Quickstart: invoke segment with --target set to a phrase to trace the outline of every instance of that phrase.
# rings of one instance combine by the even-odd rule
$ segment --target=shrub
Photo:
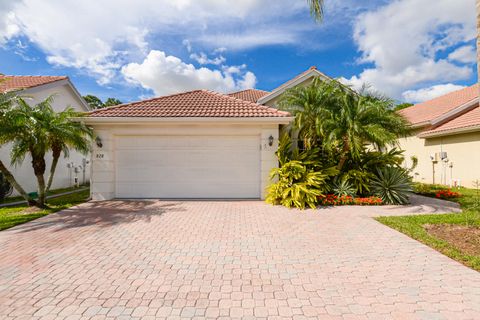
[[[449,189],[444,189],[446,190],[441,190],[436,193],[435,196],[437,198],[442,199],[446,199],[457,198],[461,196],[461,194],[457,192],[452,191]]]
[[[382,199],[383,203],[388,204],[405,204],[409,202],[408,194],[412,189],[410,179],[406,171],[397,167],[386,167],[377,171],[377,175],[372,180],[372,189],[374,194]]]
[[[354,200],[354,204],[357,205],[382,205],[383,203],[382,199],[378,197],[374,196],[369,196],[371,197],[359,198],[355,198]]]
[[[266,202],[276,205],[279,204],[289,208],[294,207],[303,209],[307,206],[315,209],[318,197],[321,196],[326,189],[325,180],[329,177],[328,173],[321,171],[315,171],[306,167],[311,163],[293,160],[283,164],[281,168],[274,168],[271,173],[271,179],[278,179],[278,181],[268,187],[267,191]]]
[[[355,195],[356,191],[355,187],[349,182],[346,176],[343,176],[343,178],[338,178],[334,180],[332,184],[333,186],[333,193],[337,196],[349,196],[353,197]]]

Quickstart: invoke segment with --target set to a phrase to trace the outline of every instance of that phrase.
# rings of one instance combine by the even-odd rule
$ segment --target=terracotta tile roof
[[[447,94],[428,101],[423,102],[402,110],[398,112],[405,117],[409,121],[413,124],[419,124],[424,122],[428,122],[450,111],[475,99],[478,98],[479,93],[477,84],[464,88]]]
[[[478,128],[480,131],[480,107],[478,106],[469,111],[447,122],[442,124],[431,130],[425,131],[420,134],[420,136],[436,134],[442,133],[446,133],[460,129]]]
[[[257,102],[260,98],[270,93],[271,92],[255,89],[247,89],[241,91],[235,92],[228,94],[229,96],[247,101],[253,102]]]
[[[41,85],[47,84],[53,82],[67,79],[67,76],[18,76],[4,75],[0,75],[0,92],[12,91],[21,89],[25,89],[35,87]]]
[[[155,98],[96,110],[87,114],[91,117],[219,117],[286,117],[291,115],[289,113],[265,106],[232,97],[227,95],[205,90],[196,90],[193,91]]]

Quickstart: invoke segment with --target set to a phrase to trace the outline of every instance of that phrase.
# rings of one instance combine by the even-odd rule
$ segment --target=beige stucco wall
[[[406,162],[407,167],[411,165],[410,157],[415,155],[418,159],[418,165],[414,171],[416,181],[427,183],[433,183],[435,176],[435,183],[451,185],[454,181],[459,181],[461,185],[468,187],[473,187],[473,182],[480,179],[480,131],[470,133],[451,135],[448,136],[424,139],[413,136],[405,139],[401,139],[400,144],[401,148],[405,150]],[[433,173],[433,165],[430,156],[442,151],[447,152],[448,162],[443,162],[440,160],[434,165],[435,175]],[[451,169],[449,164],[453,164]]]
[[[91,191],[92,200],[106,200],[115,198],[115,142],[116,136],[135,135],[237,135],[250,135],[254,134],[259,136],[260,146],[261,150],[260,154],[261,162],[261,180],[262,200],[265,196],[265,189],[270,183],[269,176],[270,170],[278,165],[278,163],[275,153],[278,147],[279,124],[252,124],[248,125],[232,124],[213,124],[165,124],[149,125],[145,124],[135,125],[94,125],[95,132],[102,141],[102,149],[94,145],[92,154]],[[268,146],[268,139],[271,134],[274,138],[274,142],[272,146]]]
[[[54,95],[54,99],[52,105],[55,111],[60,111],[70,106],[79,111],[86,111],[82,106],[81,102],[68,85],[60,85],[56,86],[48,85],[27,90],[23,94],[27,102],[31,105],[41,102],[50,95]],[[73,167],[77,167],[82,166],[77,175],[81,184],[84,180],[83,173],[83,167],[84,159],[89,161],[91,156],[81,154],[77,152],[71,152],[69,158],[60,157],[52,186],[53,189],[73,186],[75,173],[73,168],[67,168],[67,163],[73,163]],[[28,192],[32,192],[37,190],[37,182],[34,176],[30,158],[26,157],[23,163],[19,165],[9,167],[14,176],[23,188]],[[10,145],[5,145],[0,148],[0,159],[5,165],[10,164],[10,153],[11,149]],[[47,179],[52,157],[48,154],[46,155],[47,169],[45,175],[45,179]],[[88,182],[90,178],[90,169],[87,163],[85,170],[85,182]]]

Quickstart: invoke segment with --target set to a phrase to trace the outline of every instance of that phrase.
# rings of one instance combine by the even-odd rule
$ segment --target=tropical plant
[[[288,208],[295,207],[303,210],[307,206],[315,209],[318,197],[322,195],[326,188],[325,182],[329,176],[328,172],[317,171],[307,168],[313,163],[293,160],[282,165],[281,167],[272,169],[271,175],[271,179],[277,179],[277,182],[272,184],[268,187],[266,199],[267,203],[276,205],[280,204]]]
[[[86,154],[90,151],[90,142],[93,137],[93,131],[90,127],[86,126],[84,122],[71,120],[82,115],[75,111],[72,107],[68,107],[64,110],[58,113],[49,106],[51,105],[45,105],[43,111],[48,121],[45,122],[49,148],[52,152],[52,160],[49,177],[46,187],[46,192],[50,191],[58,161],[63,152],[64,157],[68,157],[70,149]]]
[[[409,201],[408,193],[412,191],[412,187],[410,179],[406,171],[400,168],[391,166],[393,167],[386,167],[377,171],[377,175],[372,180],[372,189],[373,193],[382,199],[385,204],[407,204]]]
[[[332,186],[333,184],[332,192],[333,190],[334,195],[339,196],[349,196],[353,197],[356,193],[356,189],[353,185],[353,184],[348,181],[348,177],[344,175],[342,178],[336,177],[337,178],[333,180]]]
[[[54,161],[52,162],[51,173],[48,184],[51,184],[60,153],[68,154],[68,149],[72,148],[81,151],[88,151],[88,138],[92,136],[91,129],[86,128],[83,124],[75,122],[69,117],[79,115],[69,108],[62,112],[56,113],[51,106],[52,97],[48,97],[47,99],[31,107],[23,98],[17,98],[15,105],[7,110],[4,114],[5,127],[0,127],[0,135],[3,143],[12,142],[11,158],[12,164],[18,164],[22,163],[27,155],[30,156],[34,174],[37,180],[38,190],[38,199],[36,204],[40,207],[44,207],[47,188],[44,175],[46,170],[46,165],[45,156],[49,151],[53,152]]]
[[[11,134],[14,134],[19,127],[16,122],[12,122],[10,116],[18,98],[14,92],[0,93],[0,146],[1,146],[11,141]],[[0,171],[3,175],[5,180],[9,182],[12,186],[25,200],[29,205],[35,205],[36,201],[31,198],[19,183],[18,183],[13,175],[4,163],[0,159]]]
[[[324,1],[322,0],[307,0],[308,6],[309,4],[310,12],[312,17],[316,22],[320,22],[323,20],[324,12],[323,13]]]
[[[0,173],[0,202],[2,201],[12,193],[13,189],[12,185],[9,183],[2,173]]]

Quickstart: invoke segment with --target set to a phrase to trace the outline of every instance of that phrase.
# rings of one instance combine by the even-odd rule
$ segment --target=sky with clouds
[[[324,22],[318,25],[310,19],[306,1],[279,0],[275,1],[257,0],[135,0],[0,0],[0,73],[24,75],[68,75],[82,94],[93,94],[103,98],[116,97],[125,102],[160,95],[201,88],[227,92],[255,87],[260,89],[271,90],[313,65],[326,74],[358,88],[365,84],[378,91],[400,101],[419,102],[476,83],[475,20],[475,0],[325,0],[326,6]]]

